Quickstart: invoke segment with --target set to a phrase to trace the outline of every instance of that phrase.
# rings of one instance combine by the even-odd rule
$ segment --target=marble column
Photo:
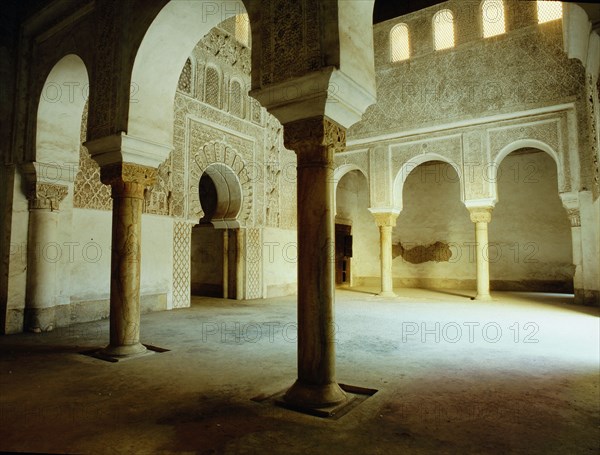
[[[55,326],[56,284],[56,265],[60,258],[62,250],[58,242],[58,215],[59,205],[68,193],[68,186],[50,183],[31,183],[28,190],[29,210],[27,276],[26,307],[26,329],[36,333],[52,330]]]
[[[110,344],[103,350],[107,354],[120,357],[141,354],[147,350],[140,342],[140,277],[141,255],[141,227],[145,188],[154,182],[156,175],[156,169],[129,163],[117,163],[101,168],[101,179],[103,183],[111,185],[113,203],[110,294]]]
[[[476,300],[491,300],[490,289],[489,264],[488,224],[491,220],[491,213],[494,207],[469,207],[471,221],[475,223],[476,245],[477,284],[477,291]]]
[[[325,407],[343,402],[346,398],[346,394],[335,381],[335,363],[334,304],[335,282],[334,264],[335,260],[334,203],[334,153],[345,146],[345,130],[325,117],[320,116],[284,124],[285,146],[297,153],[297,209],[298,241],[298,379],[285,395],[285,400],[294,405],[313,408]]]
[[[398,213],[392,212],[383,212],[371,211],[374,217],[380,233],[380,266],[381,288],[380,296],[387,297],[392,297],[397,296],[393,291],[392,254],[392,231],[396,224]]]

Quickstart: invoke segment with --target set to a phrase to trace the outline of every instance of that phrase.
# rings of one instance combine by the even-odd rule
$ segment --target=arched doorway
[[[60,58],[49,73],[41,90],[35,121],[35,142],[28,161],[22,165],[26,183],[26,194],[29,204],[29,224],[27,232],[27,287],[25,299],[25,327],[34,332],[50,331],[57,325],[64,325],[65,314],[70,312],[72,289],[71,270],[77,266],[63,250],[63,245],[76,245],[72,238],[73,228],[73,189],[79,161],[82,130],[82,120],[89,90],[87,68],[82,59],[73,53]]]
[[[207,167],[200,177],[198,191],[203,215],[196,226],[192,230],[191,253],[191,287],[192,295],[237,299],[242,298],[242,284],[238,282],[243,276],[243,249],[240,244],[240,234],[238,216],[241,211],[243,201],[241,184],[235,171],[224,163],[213,163]]]
[[[559,181],[556,162],[549,154],[537,148],[527,147],[513,151],[505,157],[497,168],[495,180],[497,188],[498,201],[494,210],[489,228],[490,247],[489,253],[491,289],[502,290],[535,291],[569,293],[573,293],[573,275],[571,235],[571,227],[558,193]]]
[[[404,178],[400,195],[402,208],[393,231],[393,276],[404,287],[468,289],[474,280],[472,263],[469,257],[469,246],[472,242],[472,225],[467,211],[461,197],[461,179],[455,167],[444,161],[432,159],[428,161],[405,166],[397,177]]]
[[[378,245],[378,230],[369,209],[369,189],[367,179],[362,171],[354,169],[348,172],[341,177],[336,187],[335,264],[336,286],[352,286],[361,285],[366,278],[377,276],[379,268],[377,255],[372,256],[373,245]]]

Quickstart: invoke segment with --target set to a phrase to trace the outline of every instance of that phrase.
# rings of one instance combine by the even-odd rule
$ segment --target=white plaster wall
[[[297,290],[297,232],[294,230],[288,230],[276,228],[263,228],[263,249],[262,253],[263,265],[263,282],[265,289],[265,296],[268,298],[295,294]]]
[[[79,209],[73,209],[73,220],[72,241],[73,260],[71,264],[71,301],[106,300],[110,295],[111,226],[113,213],[106,211]],[[172,289],[173,265],[172,259],[173,219],[166,217],[151,215],[142,215],[142,234],[141,295],[152,294],[168,294],[167,306],[170,307]]]
[[[144,215],[142,219],[142,250],[141,279],[141,295],[148,294],[167,294],[167,309],[172,307],[173,256],[173,229],[174,219],[166,216],[150,215]]]
[[[74,246],[74,254],[71,266],[71,301],[103,300],[109,298],[110,292],[111,232],[112,212],[105,211],[82,209],[73,209],[73,225],[71,241]]]

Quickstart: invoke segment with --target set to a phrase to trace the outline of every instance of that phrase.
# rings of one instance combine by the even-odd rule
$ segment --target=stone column
[[[477,291],[476,300],[491,300],[490,292],[489,263],[488,238],[488,224],[491,220],[492,207],[469,207],[471,221],[475,223],[476,243],[477,282]]]
[[[111,185],[113,202],[110,295],[110,344],[103,352],[113,356],[129,356],[143,353],[146,349],[140,342],[140,277],[141,255],[141,224],[145,188],[153,183],[156,176],[156,169],[129,163],[116,163],[101,168],[101,179],[103,183]]]
[[[223,265],[222,270],[223,290],[222,297],[227,300],[229,296],[228,286],[229,274],[229,244],[228,246],[229,234],[228,229],[224,229],[222,232],[223,234]]]
[[[398,213],[392,212],[378,212],[373,210],[372,212],[380,232],[380,243],[381,291],[378,295],[385,297],[392,297],[397,296],[393,291],[392,256],[392,231],[396,224]]]
[[[31,183],[28,190],[29,210],[28,245],[26,307],[26,329],[36,333],[53,330],[55,323],[56,287],[56,264],[60,258],[62,250],[57,241],[58,237],[58,216],[59,204],[68,195],[68,186],[49,183]]]
[[[297,203],[298,251],[298,379],[285,395],[286,402],[302,407],[317,408],[342,403],[347,396],[335,381],[334,312],[335,275],[334,271],[335,251],[334,212],[334,152],[345,147],[345,130],[325,117],[320,116],[284,124],[285,147],[297,153]]]

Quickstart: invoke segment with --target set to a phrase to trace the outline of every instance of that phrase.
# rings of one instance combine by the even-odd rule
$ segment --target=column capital
[[[146,188],[154,184],[157,176],[157,169],[133,163],[124,163],[120,162],[101,167],[101,179],[102,183],[112,186],[112,195],[117,197],[126,194],[131,197],[143,198],[143,193]]]
[[[566,211],[572,228],[573,227],[580,227],[581,225],[580,212],[579,208],[567,208]]]
[[[375,221],[378,227],[395,227],[397,218],[399,214],[398,212],[384,212],[374,211],[370,209],[371,213],[375,219]]]
[[[581,227],[580,214],[580,206],[579,197],[578,193],[574,192],[568,193],[560,193],[560,197],[572,227]]]
[[[284,141],[285,147],[298,153],[303,153],[315,148],[315,145],[331,148],[336,152],[342,152],[346,145],[346,129],[324,116],[317,116],[286,123],[284,126]]]
[[[49,183],[30,183],[28,185],[27,198],[29,202],[29,209],[48,209],[52,211],[57,211],[61,202],[64,200],[68,193],[68,187],[64,185]]]
[[[491,220],[491,215],[493,207],[490,206],[486,207],[469,207],[468,209],[470,213],[470,218],[473,223],[482,223],[480,222],[489,223]]]

